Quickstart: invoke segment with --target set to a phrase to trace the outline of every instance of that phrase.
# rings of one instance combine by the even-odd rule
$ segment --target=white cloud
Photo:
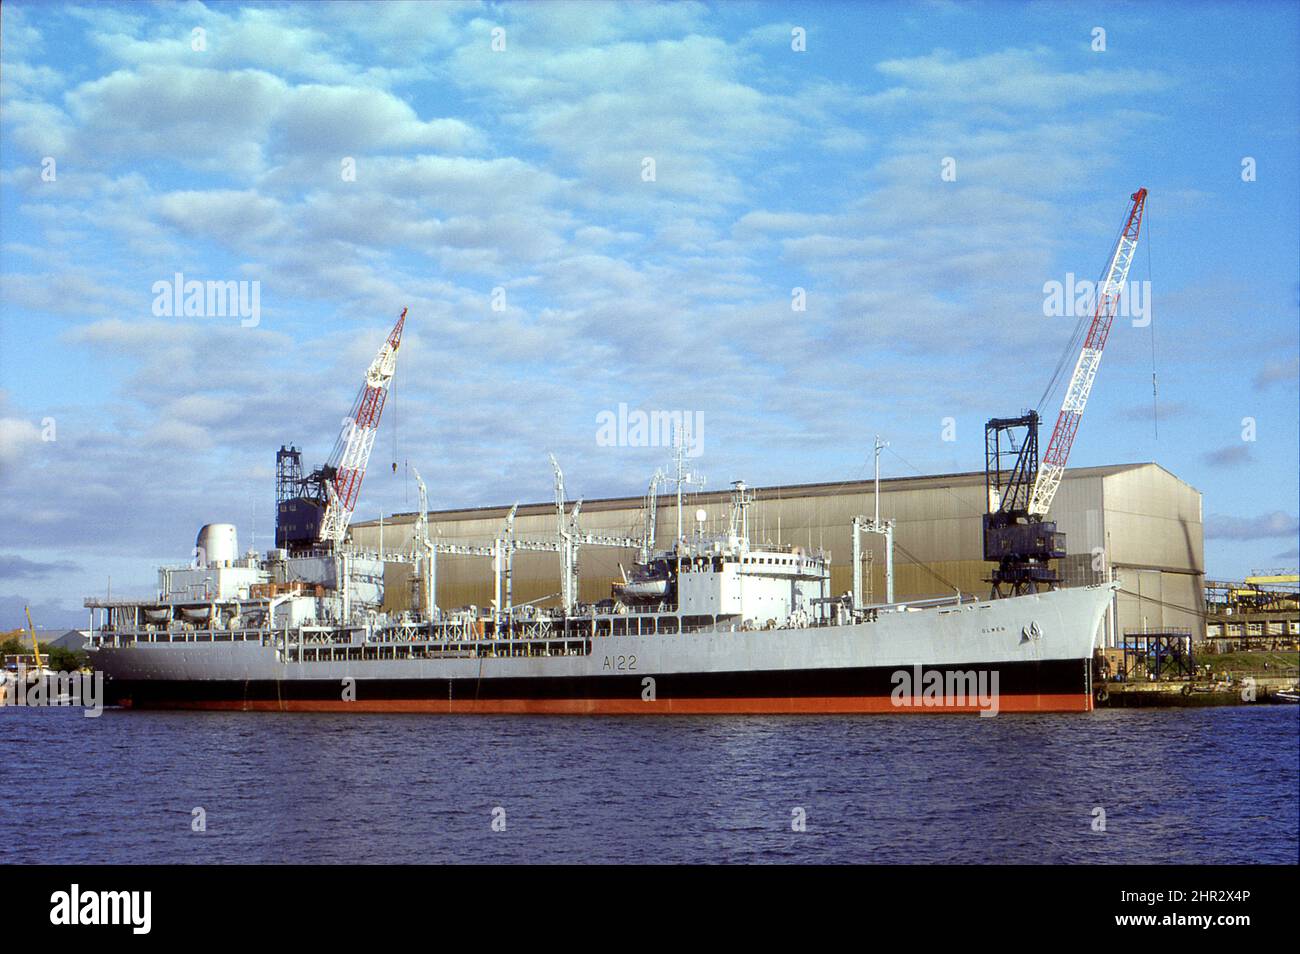
[[[1133,92],[1158,92],[1165,80],[1153,71],[1110,70],[1041,49],[889,58],[876,71],[838,69],[815,56],[828,35],[811,28],[809,56],[790,54],[787,24],[745,29],[744,14],[720,26],[715,9],[693,4],[205,6],[80,8],[51,23],[91,24],[95,49],[57,69],[17,48],[6,7],[3,129],[6,146],[58,151],[60,180],[44,184],[28,158],[2,172],[20,210],[3,224],[5,346],[60,342],[72,363],[102,359],[107,369],[60,427],[59,445],[16,459],[12,494],[0,513],[18,546],[59,543],[146,549],[177,527],[183,557],[193,524],[246,512],[248,494],[269,496],[264,469],[280,441],[305,440],[311,460],[323,460],[364,368],[400,306],[412,308],[392,409],[399,439],[382,434],[362,507],[392,509],[405,499],[387,466],[392,456],[420,466],[440,503],[489,503],[548,491],[545,450],[555,449],[590,488],[637,491],[651,453],[596,454],[595,410],[629,405],[706,410],[713,473],[741,472],[755,480],[822,477],[817,467],[861,457],[853,442],[868,426],[920,434],[938,406],[955,413],[1005,406],[1007,379],[986,371],[1009,347],[1027,368],[1062,345],[1069,329],[1041,324],[1038,289],[1055,274],[1067,235],[1109,240],[1119,210],[1097,198],[1097,180],[1131,144]],[[263,325],[150,319],[150,283],[179,271],[201,279],[255,278],[263,282]],[[959,181],[940,184],[938,157],[957,156]],[[188,49],[191,25],[208,30],[204,54]],[[492,53],[490,29],[507,27],[508,51]],[[808,311],[791,312],[792,286],[807,288]],[[342,156],[357,158],[355,182],[339,177]],[[1233,311],[1198,287],[1199,307]],[[641,181],[645,156],[656,159],[657,182]],[[505,310],[490,307],[494,287],[508,290]],[[29,410],[4,408],[3,419],[27,423]]]
[[[799,125],[777,98],[768,96],[743,79],[745,59],[739,51],[718,38],[690,35],[678,39],[612,42],[602,46],[563,45],[552,48],[525,46],[512,55],[493,53],[487,45],[462,47],[454,56],[452,74],[460,85],[504,104],[507,119],[531,139],[545,147],[559,164],[601,191],[635,197],[642,205],[686,197],[711,203],[740,201],[745,192],[740,167],[792,135]],[[643,159],[655,159],[657,176],[653,185],[642,180]]]
[[[1104,97],[1151,93],[1168,87],[1168,79],[1157,71],[1098,65],[1085,69],[1063,68],[1060,56],[1045,48],[1004,50],[967,58],[942,49],[924,56],[890,59],[876,64],[877,71],[898,85],[864,98],[864,105],[873,108],[921,108],[949,111],[956,107],[978,107],[982,119],[996,110],[1030,109],[1055,113],[1075,102],[1095,103]]]
[[[1282,511],[1276,511],[1252,517],[1238,517],[1215,514],[1208,518],[1205,525],[1205,534],[1207,538],[1218,538],[1236,540],[1254,540],[1278,537],[1294,537],[1300,533],[1300,521],[1294,516]]]
[[[177,64],[154,64],[119,71],[80,85],[66,95],[68,120],[55,115],[22,117],[25,129],[41,118],[52,128],[75,127],[62,133],[66,149],[82,163],[164,161],[244,180],[264,174],[280,164],[309,162],[316,155],[330,158],[335,180],[344,156],[356,159],[385,150],[424,149],[455,153],[478,150],[483,137],[466,122],[452,118],[420,119],[409,104],[384,89],[354,85],[293,85],[276,75],[257,69],[222,70]]]
[[[205,237],[220,238],[235,246],[245,246],[251,243],[282,240],[288,237],[289,227],[282,203],[273,198],[264,196],[253,190],[209,190],[174,192],[158,197],[157,206],[162,219],[182,232]]]
[[[0,466],[6,470],[16,464],[30,450],[41,443],[40,429],[35,423],[20,418],[8,417],[0,417]]]

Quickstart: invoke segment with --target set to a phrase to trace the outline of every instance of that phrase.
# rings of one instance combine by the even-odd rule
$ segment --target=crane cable
[[[861,466],[858,477],[852,477],[839,481],[825,483],[827,496],[834,491],[869,480],[872,467],[872,457],[869,455]],[[794,539],[795,534],[810,529],[813,521],[818,515],[819,503],[815,503],[809,516],[802,522],[792,527],[782,527],[780,531],[790,539]],[[761,502],[766,503],[774,500],[778,505],[782,499],[779,492],[783,485],[778,485],[768,488],[752,488],[755,494],[754,503],[760,502],[759,490],[775,492],[775,497],[762,497]],[[759,530],[759,539],[767,539],[764,530]]]
[[[1138,600],[1157,604],[1162,607],[1179,611],[1188,615],[1197,617],[1204,621],[1208,621],[1214,614],[1201,610],[1168,602],[1149,595],[1143,594],[1120,587],[1116,592],[1137,598]]]
[[[940,574],[904,547],[895,538],[894,545],[895,549],[901,551],[911,560],[912,564],[920,567],[951,590],[960,592],[960,587]]]
[[[960,515],[971,517],[983,517],[985,510],[968,510],[968,503],[946,486],[940,486],[939,488],[963,506]],[[890,447],[886,447],[891,454],[921,477],[933,477],[936,475],[928,475],[914,464],[904,458]]]

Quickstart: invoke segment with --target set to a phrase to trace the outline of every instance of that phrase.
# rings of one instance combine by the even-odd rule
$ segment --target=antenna
[[[677,540],[681,540],[683,533],[682,505],[683,501],[683,485],[688,476],[684,469],[684,444],[680,429],[676,433],[676,493],[677,523]]]
[[[879,495],[880,469],[880,457],[882,449],[889,446],[888,442],[883,442],[878,434],[875,435],[874,452],[875,465],[874,490],[874,520],[878,526],[880,522]]]

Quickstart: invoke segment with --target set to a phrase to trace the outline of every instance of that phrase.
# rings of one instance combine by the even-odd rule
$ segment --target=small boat
[[[624,572],[621,563],[619,568],[623,578],[622,582],[613,585],[613,595],[621,601],[628,604],[661,602],[669,596],[672,577],[668,560],[662,557],[658,559],[636,564],[630,576]]]
[[[1300,703],[1300,689],[1292,688],[1274,692],[1270,698],[1274,701],[1295,704]]]

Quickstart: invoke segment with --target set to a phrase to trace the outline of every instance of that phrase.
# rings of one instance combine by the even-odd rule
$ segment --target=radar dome
[[[205,566],[234,563],[238,556],[236,525],[225,523],[203,525],[198,534],[195,545],[198,561]]]

